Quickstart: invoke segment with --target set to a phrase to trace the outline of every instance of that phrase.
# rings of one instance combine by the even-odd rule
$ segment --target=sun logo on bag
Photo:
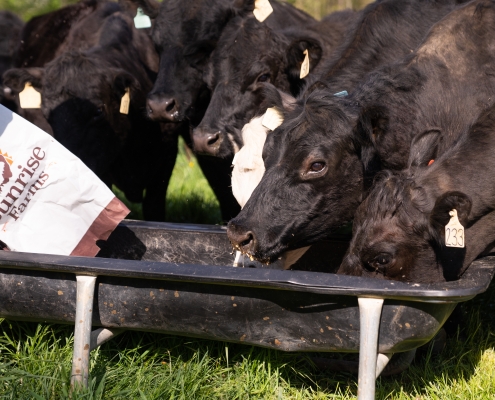
[[[10,166],[13,164],[13,160],[10,155],[9,157],[8,152],[4,153],[0,150],[0,194],[3,186],[9,181],[13,174],[12,174]]]

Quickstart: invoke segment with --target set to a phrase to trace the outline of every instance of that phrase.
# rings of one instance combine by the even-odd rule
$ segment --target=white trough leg
[[[91,332],[90,339],[90,351],[91,351],[115,337],[125,331],[125,329],[114,329],[100,328]]]
[[[96,276],[76,276],[77,286],[77,294],[75,322],[74,345],[71,379],[71,387],[79,386],[86,387],[88,383],[89,367],[90,343],[92,320],[93,302]]]
[[[358,301],[360,313],[360,342],[359,361],[358,384],[358,400],[374,400],[375,396],[375,387],[378,352],[378,338],[381,313],[384,299],[359,298]]]
[[[378,378],[382,372],[388,364],[394,353],[386,354],[379,353],[377,356],[377,363],[376,367],[375,378]]]

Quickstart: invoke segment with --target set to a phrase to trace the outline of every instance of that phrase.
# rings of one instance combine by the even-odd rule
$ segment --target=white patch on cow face
[[[242,207],[246,204],[252,193],[261,180],[265,170],[264,163],[262,157],[262,152],[266,137],[269,130],[262,125],[262,121],[263,117],[255,117],[242,129],[242,134],[244,145],[236,154],[233,162],[234,166],[232,174],[232,190],[235,198]]]

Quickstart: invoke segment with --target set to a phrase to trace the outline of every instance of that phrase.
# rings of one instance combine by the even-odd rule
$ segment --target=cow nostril
[[[241,248],[248,247],[253,241],[254,240],[253,235],[251,232],[249,232],[246,234],[247,238],[239,244]]]
[[[208,135],[207,140],[207,146],[212,146],[218,141],[219,137],[219,133],[216,133]]]
[[[170,111],[174,110],[176,103],[174,99],[173,99],[167,104],[166,109],[167,112],[172,112]]]

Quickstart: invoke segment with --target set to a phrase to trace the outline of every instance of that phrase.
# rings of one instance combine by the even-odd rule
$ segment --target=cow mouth
[[[146,114],[147,118],[155,122],[172,123],[179,123],[184,121],[185,119],[183,115],[178,111],[176,111],[170,114],[162,114],[155,112],[151,109],[147,107]]]
[[[234,252],[235,251],[239,251],[242,255],[247,256],[250,260],[251,261],[256,261],[262,264],[269,265],[277,260],[279,257],[272,258],[270,257],[261,257],[256,254],[257,253],[252,253],[248,251],[243,251],[241,247],[239,246],[233,245]]]
[[[270,251],[266,253],[262,251],[261,252],[259,248],[252,251],[251,246],[252,239],[247,239],[237,244],[231,242],[234,251],[239,251],[243,255],[248,257],[252,261],[256,261],[265,265],[269,265],[277,261],[289,249],[285,246],[281,247],[280,246],[276,249]]]

